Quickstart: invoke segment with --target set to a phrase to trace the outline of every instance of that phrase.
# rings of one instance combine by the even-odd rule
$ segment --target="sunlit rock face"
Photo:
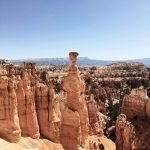
[[[18,80],[16,92],[18,107],[17,105],[18,111],[19,121],[21,129],[22,135],[24,134],[24,130],[26,129],[26,107],[25,96],[25,92],[23,88],[23,83],[21,79],[19,82]]]
[[[36,109],[35,104],[34,93],[31,88],[30,84],[30,80],[26,79],[24,79],[20,81],[19,80],[16,92],[17,96],[18,106],[18,112],[22,136],[27,136],[38,139],[40,135],[39,132],[39,127],[37,119]]]
[[[55,94],[54,89],[43,84],[39,83],[39,79],[35,69],[35,63],[24,63],[24,67],[21,73],[17,75],[11,75],[7,73],[9,70],[2,74],[0,74],[4,76],[0,78],[0,121],[2,125],[0,127],[0,137],[11,142],[17,142],[20,140],[21,136],[26,137],[30,137],[34,139],[39,139],[41,131],[41,136],[55,142],[60,142],[60,127],[61,115],[59,107],[59,102],[55,102]]]
[[[57,81],[54,87],[51,86],[51,77],[46,71],[43,78],[41,78],[41,73],[36,70],[35,63],[27,62],[29,63],[24,63],[23,67],[16,68],[10,64],[4,67],[0,65],[0,135],[0,147],[2,143],[6,143],[13,142],[12,149],[21,150],[18,148],[39,148],[39,150],[55,149],[76,150],[90,150],[99,149],[99,145],[106,148],[110,144],[115,150],[115,146],[112,141],[107,139],[103,134],[103,130],[105,129],[107,119],[105,115],[104,115],[99,112],[106,112],[106,108],[104,102],[102,105],[94,100],[94,95],[91,95],[91,101],[89,102],[85,101],[85,86],[84,82],[79,75],[79,71],[76,64],[78,53],[74,52],[70,52],[69,56],[72,63],[69,69],[69,72],[67,76],[63,77],[63,88],[64,90],[55,93],[54,89],[57,87]],[[46,148],[44,145],[43,140],[44,138],[49,140],[46,140]],[[55,144],[48,141],[52,141],[59,144]],[[63,148],[59,145],[62,144]],[[101,142],[100,139],[104,139]],[[92,145],[92,148],[89,146]],[[59,85],[62,83],[61,81]],[[7,140],[8,142],[4,141]]]
[[[40,130],[41,136],[45,137],[50,140],[54,142],[60,143],[60,127],[61,115],[59,107],[59,103],[55,102],[55,93],[53,88],[47,86],[42,84],[38,84],[36,88],[36,94],[35,92],[36,99],[37,113]]]
[[[86,142],[88,135],[89,128],[88,130],[89,124],[88,114],[87,107],[85,101],[84,95],[85,87],[84,83],[81,79],[78,72],[79,72],[76,64],[78,53],[74,52],[70,52],[72,53],[69,53],[70,60],[72,61],[67,77],[65,77],[63,84],[63,88],[67,93],[67,106],[62,115],[61,135],[61,142],[64,148],[64,149],[68,150],[72,149],[73,150],[78,150],[81,145],[84,146]],[[67,144],[70,143],[72,144]]]
[[[18,142],[20,140],[21,136],[19,121],[19,119],[17,109],[17,98],[16,96],[14,82],[6,77],[1,77],[0,80],[0,137],[11,142]]]

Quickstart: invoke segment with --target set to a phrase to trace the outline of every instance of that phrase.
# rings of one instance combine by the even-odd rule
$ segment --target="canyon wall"
[[[127,115],[127,117],[132,119],[133,118],[138,116],[139,117],[146,117],[150,118],[150,100],[147,95],[147,91],[143,89],[134,89],[132,90],[130,95],[126,95],[124,98],[121,109],[121,113],[123,113]]]
[[[117,119],[116,124],[116,136],[117,134],[116,142],[116,146],[117,150],[132,150],[133,148],[133,144],[135,135],[134,126],[130,123],[132,122],[127,121],[126,115],[122,114],[120,114]]]
[[[23,145],[30,146],[26,148],[34,148],[33,143],[38,144],[40,150],[48,150],[48,148],[44,148],[45,144],[42,144],[44,147],[40,146],[44,141],[40,139],[47,139],[55,143],[59,143],[63,146],[59,149],[72,150],[95,150],[95,144],[98,150],[99,146],[104,147],[108,145],[104,143],[110,142],[109,147],[113,146],[112,150],[115,150],[115,144],[104,136],[103,131],[106,127],[107,117],[101,113],[99,113],[103,111],[106,115],[106,108],[104,103],[102,101],[102,105],[98,104],[94,99],[94,95],[91,94],[91,99],[87,103],[85,92],[85,84],[80,75],[78,68],[76,64],[78,53],[72,51],[69,55],[72,62],[69,69],[68,74],[63,81],[63,91],[56,94],[51,84],[47,73],[46,72],[42,78],[40,73],[36,69],[35,63],[24,63],[23,66],[18,68],[11,64],[0,65],[0,138],[7,140],[4,142],[2,139],[2,143],[9,143],[10,142],[17,147],[17,143],[20,144],[23,149]],[[56,145],[50,142],[46,142],[46,145],[52,146],[50,145]],[[25,141],[30,144],[23,144],[23,141]],[[103,141],[100,140],[102,136]]]
[[[143,89],[139,88],[141,89],[134,89],[132,90],[130,95],[129,96],[127,95],[124,97],[121,109],[121,113],[123,113],[118,118],[116,124],[116,137],[117,137],[116,141],[116,145],[118,150],[127,150],[125,149],[132,150],[140,150],[144,149],[148,150],[150,147],[150,132],[149,128],[150,116],[150,100],[147,96],[147,91]]]
[[[16,142],[20,141],[21,137],[30,137],[34,139],[39,139],[41,136],[55,142],[59,142],[59,126],[56,122],[60,122],[60,119],[56,119],[56,115],[55,114],[60,112],[59,110],[59,106],[56,107],[58,108],[56,111],[55,95],[53,88],[47,86],[40,83],[39,84],[40,80],[36,71],[34,63],[24,63],[24,67],[19,74],[15,74],[15,72],[9,73],[13,70],[16,70],[11,66],[7,65],[7,67],[1,67],[0,88],[0,125],[1,123],[0,130],[0,137],[10,142]]]

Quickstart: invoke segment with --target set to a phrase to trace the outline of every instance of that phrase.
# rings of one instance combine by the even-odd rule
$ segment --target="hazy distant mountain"
[[[70,64],[70,62],[68,58],[39,58],[35,59],[26,59],[16,60],[12,60],[12,62],[17,64],[21,64],[25,61],[27,61],[36,62],[37,64],[50,65],[65,65]],[[79,66],[104,66],[115,62],[117,61],[108,61],[100,60],[90,59],[86,57],[79,57],[78,62],[77,62]]]
[[[39,58],[35,59],[26,59],[16,60],[12,60],[13,63],[20,64],[24,62],[25,61],[32,61],[38,63],[36,64],[51,65],[66,65],[70,63],[69,59],[67,58]],[[111,61],[100,60],[92,59],[85,57],[79,57],[78,61],[78,65],[81,66],[103,66],[108,65],[114,63],[121,62],[121,61],[113,61],[109,60]],[[150,58],[143,58],[143,59],[127,60],[126,61],[129,62],[139,62],[143,63],[148,66],[150,66]],[[123,62],[124,62],[123,60],[122,63]]]
[[[148,66],[150,66],[150,58],[142,58],[144,59],[141,59],[129,60],[135,62],[140,62]]]

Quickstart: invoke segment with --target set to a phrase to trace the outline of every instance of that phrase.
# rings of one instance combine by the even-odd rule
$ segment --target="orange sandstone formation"
[[[99,106],[95,100],[94,101],[94,96],[95,95],[91,94],[91,97],[89,102],[87,102],[88,113],[89,117],[90,129],[90,135],[91,135],[95,134],[93,135],[99,134],[103,135],[103,131],[106,127],[106,125],[107,117],[101,113],[99,111]]]
[[[62,114],[61,136],[61,142],[65,150],[78,150],[81,145],[84,147],[85,146],[88,135],[89,128],[88,130],[89,124],[87,107],[85,101],[84,95],[85,87],[84,83],[81,79],[78,72],[79,72],[76,64],[78,53],[74,52],[70,52],[72,53],[69,53],[70,59],[72,62],[67,77],[65,77],[63,84],[63,88],[67,93],[67,106]]]
[[[121,112],[127,115],[127,117],[132,119],[133,118],[138,116],[141,117],[146,117],[146,115],[149,119],[150,117],[150,100],[147,95],[147,91],[143,89],[134,89],[130,92],[132,93],[128,96],[127,94],[124,98],[123,103],[121,108]]]
[[[54,91],[51,87],[47,87],[47,86],[42,84],[38,84],[36,88],[36,95],[35,93],[36,99],[37,113],[40,130],[41,135],[54,142],[59,142],[60,140],[60,121],[61,117],[59,107],[55,106],[57,105],[55,101],[55,95]]]
[[[22,135],[23,136],[28,136],[34,138],[39,138],[39,128],[37,120],[37,116],[36,112],[34,96],[33,91],[32,91],[29,83],[31,82],[27,80],[23,81],[23,85],[21,80],[18,84],[18,87],[16,91],[17,95],[18,105],[18,112],[19,116],[20,124]]]
[[[122,114],[120,114],[117,119],[116,126],[116,136],[117,134],[116,142],[116,146],[117,150],[131,150],[133,149],[133,145],[135,134],[135,130],[133,125],[128,121],[127,122],[126,115]]]
[[[118,150],[127,150],[125,149],[132,150],[148,150],[150,147],[150,138],[149,121],[150,117],[149,112],[150,100],[147,96],[147,91],[143,89],[134,89],[130,92],[132,93],[128,96],[126,95],[123,101],[121,112],[125,114],[125,115],[120,115],[117,120],[116,125],[116,137],[117,137],[116,141],[116,145]],[[130,120],[128,121],[127,122],[126,116]]]
[[[15,91],[14,82],[6,77],[1,77],[0,80],[0,137],[5,139],[11,142],[18,142],[20,139],[21,138],[20,129],[19,121],[17,109],[17,99]]]
[[[45,72],[44,77],[40,78],[40,74],[36,70],[35,63],[24,63],[24,68],[18,68],[11,64],[0,65],[0,134],[0,138],[9,141],[7,142],[0,139],[0,147],[2,143],[14,142],[18,142],[18,144],[12,144],[14,149],[18,150],[22,148],[39,148],[39,150],[44,150],[53,149],[57,149],[57,145],[53,144],[46,140],[46,146],[40,138],[45,138],[52,141],[56,143],[61,143],[64,148],[66,150],[94,150],[94,149],[89,146],[90,138],[92,138],[92,147],[95,145],[95,139],[97,144],[103,144],[105,148],[110,150],[106,145],[109,140],[109,145],[113,145],[113,150],[115,149],[114,143],[106,138],[101,138],[106,124],[106,117],[98,111],[106,112],[104,102],[101,108],[94,99],[94,95],[91,95],[91,101],[86,103],[84,94],[85,90],[85,85],[79,75],[79,71],[76,64],[78,53],[72,51],[69,55],[72,62],[71,66],[70,66],[68,75],[64,78],[63,87],[64,91],[60,92],[59,94],[55,94],[54,89],[50,85],[50,80],[51,81],[47,72]],[[107,96],[111,91],[113,94],[113,90],[106,89],[98,91],[98,94]],[[150,113],[150,109],[147,109],[147,113]],[[104,139],[104,141],[100,142],[99,139]],[[59,150],[63,148],[59,146]],[[99,134],[99,138],[97,135],[94,134]],[[54,147],[51,145],[55,145]]]

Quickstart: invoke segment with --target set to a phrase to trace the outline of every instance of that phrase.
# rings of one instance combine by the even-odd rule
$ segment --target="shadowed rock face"
[[[149,124],[150,120],[149,109],[150,100],[147,96],[147,91],[143,89],[133,89],[130,95],[125,97],[122,105],[121,112],[125,114],[126,115],[120,115],[117,120],[116,125],[116,137],[117,135],[116,144],[118,150],[127,150],[125,149],[134,150],[132,149],[136,150],[149,149],[150,145],[150,137]],[[128,118],[129,121],[127,121],[127,118]]]
[[[90,127],[90,135],[93,135],[98,134],[103,135],[103,131],[106,127],[107,116],[106,116],[99,112],[100,109],[98,104],[97,103],[94,99],[94,95],[91,95],[90,101],[88,102],[87,103],[88,112]]]
[[[121,114],[120,114],[117,119],[116,126],[116,133],[117,137],[116,140],[116,144],[117,150],[132,150],[133,148],[133,144],[135,135],[135,131],[134,127],[131,123],[127,121],[126,116],[127,115]]]
[[[121,112],[127,115],[127,117],[133,119],[133,118],[138,116],[141,117],[146,117],[146,115],[149,119],[150,117],[150,100],[147,95],[147,91],[143,89],[134,89],[130,92],[132,93],[128,96],[127,94],[124,98],[123,103],[121,108]]]

